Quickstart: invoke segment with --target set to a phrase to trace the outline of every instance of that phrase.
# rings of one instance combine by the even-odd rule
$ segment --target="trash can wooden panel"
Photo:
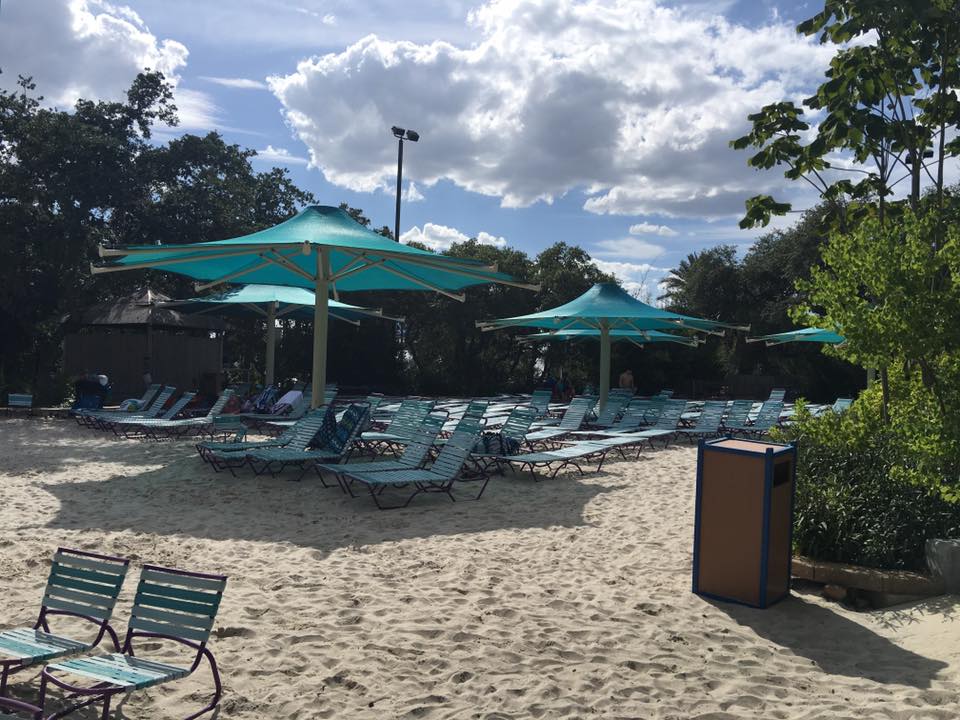
[[[795,454],[794,446],[729,438],[700,444],[698,455],[696,512],[694,546],[693,592],[710,597],[764,608],[789,593]]]

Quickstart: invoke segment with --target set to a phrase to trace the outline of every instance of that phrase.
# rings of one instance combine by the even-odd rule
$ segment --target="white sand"
[[[225,680],[223,718],[583,718],[897,718],[960,718],[960,628],[955,597],[880,612],[856,613],[810,595],[795,596],[766,611],[703,601],[689,592],[695,452],[688,448],[653,452],[636,462],[615,462],[585,479],[571,473],[535,485],[527,478],[496,479],[481,501],[452,504],[443,497],[420,497],[406,510],[379,513],[366,498],[350,499],[317,483],[216,475],[199,462],[188,443],[157,445],[107,439],[63,421],[0,420],[0,591],[4,598],[0,627],[33,622],[51,555],[58,544],[128,556],[136,562],[115,616],[118,629],[126,622],[140,563],[145,561],[231,575],[212,645]],[[210,682],[203,670],[185,681],[135,694],[123,707],[124,718],[180,718],[201,705]],[[27,672],[12,692],[29,695],[36,686],[36,672]]]

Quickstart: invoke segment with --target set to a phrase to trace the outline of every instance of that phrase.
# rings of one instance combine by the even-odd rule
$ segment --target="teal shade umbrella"
[[[648,343],[668,343],[679,344],[691,347],[695,347],[704,342],[694,337],[681,336],[655,330],[644,331],[622,330],[610,330],[610,342],[629,342],[641,347]],[[522,336],[518,339],[523,342],[541,342],[558,340],[567,341],[599,339],[602,331],[594,329],[568,329],[555,332],[542,332]]]
[[[812,327],[751,338],[747,338],[747,343],[764,341],[767,346],[771,346],[795,342],[811,342],[836,345],[845,342],[845,338],[836,332],[819,328]]]
[[[147,245],[100,249],[100,255],[108,260],[107,264],[91,268],[94,273],[101,273],[143,269],[166,270],[200,280],[199,291],[230,282],[282,285],[312,289],[315,293],[313,367],[313,403],[322,401],[326,370],[327,327],[330,295],[339,300],[339,292],[379,290],[430,290],[461,301],[465,299],[462,290],[473,285],[495,283],[537,289],[534,285],[520,282],[481,261],[440,255],[392,241],[358,223],[344,210],[327,206],[309,206],[290,219],[273,227],[244,236],[225,240],[184,245]]]
[[[554,332],[570,330],[596,330],[600,339],[600,407],[605,407],[610,385],[610,354],[611,332],[619,330],[636,332],[685,329],[722,335],[727,328],[748,329],[725,323],[680,314],[651,306],[631,296],[615,283],[598,283],[576,299],[558,307],[527,315],[476,323],[484,330],[491,330],[512,327],[531,327]]]
[[[316,303],[315,293],[304,288],[270,285],[251,284],[232,288],[224,292],[188,299],[163,302],[159,306],[175,308],[180,312],[196,314],[215,314],[219,316],[247,316],[252,314],[262,317],[266,323],[266,361],[265,376],[266,384],[273,384],[275,377],[275,342],[276,320],[285,318],[307,321],[313,321],[313,309]],[[381,310],[369,309],[330,300],[328,306],[329,317],[357,325],[362,317],[374,317],[397,321],[402,319],[384,315]]]

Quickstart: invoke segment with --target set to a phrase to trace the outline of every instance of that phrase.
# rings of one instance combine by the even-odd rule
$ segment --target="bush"
[[[925,570],[924,545],[928,537],[960,537],[960,504],[955,503],[955,483],[945,483],[940,468],[937,439],[928,434],[936,429],[922,423],[922,416],[913,424],[902,422],[881,423],[878,387],[868,389],[847,413],[814,418],[802,406],[798,411],[795,424],[774,434],[777,440],[797,442],[798,454],[794,552],[820,560],[842,562],[884,569]],[[920,438],[916,427],[927,429],[928,435]],[[918,453],[918,445],[928,448],[927,454]]]

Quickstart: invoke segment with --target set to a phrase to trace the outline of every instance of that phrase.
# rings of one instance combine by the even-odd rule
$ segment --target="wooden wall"
[[[143,373],[149,366],[153,381],[175,386],[180,390],[200,390],[206,392],[219,392],[222,355],[222,337],[210,338],[205,335],[176,334],[154,329],[150,338],[145,330],[113,330],[104,333],[98,330],[69,334],[65,337],[63,347],[64,371],[72,377],[87,372],[107,374],[112,385],[112,391],[108,402],[115,403],[131,397],[139,397],[144,390]]]

